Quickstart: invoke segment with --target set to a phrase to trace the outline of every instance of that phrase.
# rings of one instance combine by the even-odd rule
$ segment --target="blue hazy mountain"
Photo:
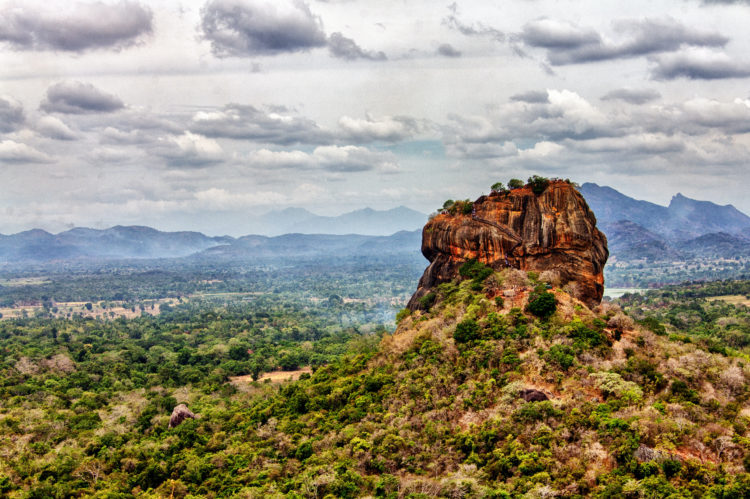
[[[656,259],[667,259],[697,257],[733,257],[747,254],[750,241],[750,218],[731,205],[721,205],[708,201],[695,200],[678,193],[671,200],[667,207],[629,197],[610,187],[587,183],[581,186],[580,191],[597,217],[599,227],[607,236],[611,254],[617,258],[628,260],[643,258]]]

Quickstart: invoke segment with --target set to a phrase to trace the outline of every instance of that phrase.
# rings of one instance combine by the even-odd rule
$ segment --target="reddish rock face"
[[[575,296],[590,306],[598,304],[603,296],[603,268],[608,257],[606,236],[596,228],[596,220],[581,194],[566,181],[552,181],[542,194],[536,195],[528,186],[505,193],[494,193],[475,200],[473,214],[438,214],[423,227],[422,253],[431,262],[419,282],[418,289],[409,302],[409,308],[417,309],[419,299],[440,283],[449,281],[458,276],[458,269],[466,260],[474,258],[498,270],[508,267],[537,272],[554,271],[559,275],[561,287],[574,282],[570,288]]]

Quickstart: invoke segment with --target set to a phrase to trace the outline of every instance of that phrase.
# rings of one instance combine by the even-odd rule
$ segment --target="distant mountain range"
[[[694,200],[677,193],[667,207],[631,198],[609,187],[587,183],[582,185],[580,191],[596,215],[599,228],[607,235],[611,255],[617,259],[630,260],[645,258],[656,260],[664,260],[697,257],[720,257],[727,258],[750,255],[750,217],[730,205],[720,205],[707,201]]]
[[[221,259],[321,257],[418,254],[421,246],[421,228],[427,220],[426,215],[404,207],[381,211],[366,208],[334,217],[319,216],[301,208],[289,208],[265,214],[256,228],[261,235],[210,237],[198,232],[164,232],[141,226],[118,226],[103,230],[78,228],[57,234],[35,229],[8,236],[0,234],[0,264],[17,264],[90,259],[142,259],[187,257]],[[750,218],[730,205],[722,206],[706,201],[697,201],[677,193],[667,207],[631,198],[609,187],[586,183],[579,188],[597,217],[599,227],[607,236],[612,261],[653,260],[670,260],[697,257],[721,257],[750,256]]]
[[[251,222],[249,233],[271,236],[294,233],[305,234],[332,234],[337,235],[352,234],[385,236],[401,231],[413,231],[421,228],[427,222],[427,215],[403,206],[387,210],[377,210],[366,208],[350,212],[337,216],[325,216],[317,215],[303,208],[289,208],[271,211]]]
[[[37,229],[27,231],[8,236],[0,235],[0,262],[68,260],[86,258],[112,259],[117,258],[170,258],[187,256],[211,247],[232,242],[231,237],[210,237],[198,232],[163,232],[152,228],[140,226],[118,226],[103,230],[78,228],[56,234]]]

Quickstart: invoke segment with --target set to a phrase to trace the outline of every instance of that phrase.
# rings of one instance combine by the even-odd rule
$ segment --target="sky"
[[[299,206],[326,216],[363,208],[387,209],[402,205],[427,213],[451,199],[477,198],[495,182],[536,174],[610,186],[630,196],[666,205],[675,194],[732,205],[749,214],[750,99],[750,0],[635,0],[631,1],[529,0],[437,2],[433,0],[134,0],[72,1],[0,0],[0,234],[36,228],[57,232],[77,226],[147,225],[164,230],[198,230],[210,235],[242,235],[267,211]]]

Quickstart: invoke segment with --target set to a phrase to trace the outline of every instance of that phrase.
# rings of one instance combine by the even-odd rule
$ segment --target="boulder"
[[[198,417],[193,413],[191,412],[185,404],[179,404],[174,408],[172,413],[170,419],[168,427],[171,429],[177,427],[187,419],[195,419]]]
[[[590,307],[601,302],[604,288],[603,269],[609,255],[606,237],[596,226],[596,219],[583,197],[571,183],[564,181],[552,181],[542,193],[536,195],[529,186],[478,198],[473,204],[472,214],[439,213],[423,227],[421,251],[430,263],[419,282],[418,288],[407,306],[412,310],[419,309],[419,299],[441,283],[450,281],[458,276],[460,266],[469,259],[475,259],[497,270],[510,267],[526,271],[554,271],[561,287],[571,284],[567,289]]]
[[[534,389],[523,389],[519,391],[519,396],[527,402],[536,402],[549,400],[549,398],[544,392]]]

